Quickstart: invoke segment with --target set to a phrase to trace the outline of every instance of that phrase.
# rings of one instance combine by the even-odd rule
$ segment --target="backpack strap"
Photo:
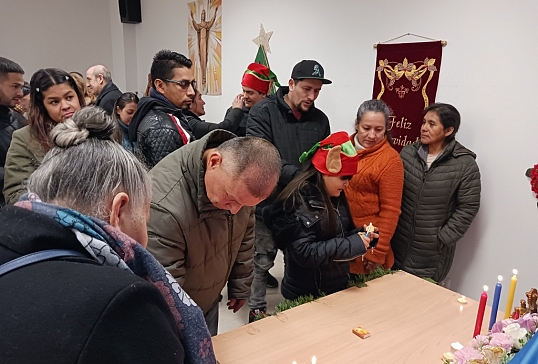
[[[48,260],[52,260],[57,258],[66,257],[89,258],[83,253],[78,251],[66,249],[51,249],[28,254],[20,257],[6,263],[0,265],[0,277],[14,270],[36,263]]]

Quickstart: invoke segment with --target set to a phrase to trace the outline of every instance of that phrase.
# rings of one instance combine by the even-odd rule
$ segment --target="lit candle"
[[[313,356],[312,359],[311,363],[314,364],[318,363],[317,362],[316,356]]]
[[[478,309],[473,338],[480,334],[482,326],[483,318],[487,300],[488,296],[487,295],[488,286],[484,286],[484,291],[481,295]]]
[[[505,312],[504,319],[509,318],[512,312],[513,302],[516,287],[517,283],[517,271],[515,268],[513,271],[513,275],[511,279],[509,290],[506,307]]]
[[[468,303],[467,302],[466,299],[464,295],[461,296],[461,297],[457,299],[458,302],[464,304]]]
[[[492,308],[488,330],[491,331],[492,327],[496,321],[498,310],[498,308],[500,297],[502,286],[501,282],[502,282],[503,277],[499,275],[498,277],[498,281],[495,287],[495,289],[493,301]]]

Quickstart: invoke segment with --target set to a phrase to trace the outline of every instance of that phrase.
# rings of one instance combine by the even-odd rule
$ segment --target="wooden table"
[[[371,364],[420,364],[441,363],[440,359],[443,353],[450,350],[450,343],[458,341],[465,345],[472,338],[478,305],[476,301],[469,299],[463,305],[458,302],[459,294],[403,272],[398,272],[372,281],[365,288],[351,288],[241,327],[213,338],[214,347],[218,361],[222,364],[291,364],[295,361],[299,364],[310,364],[312,357],[316,356],[318,364],[366,363]],[[362,326],[372,334],[364,340],[352,333],[352,327]],[[487,306],[483,323],[483,333],[487,332],[491,309]],[[497,319],[503,319],[500,312]]]

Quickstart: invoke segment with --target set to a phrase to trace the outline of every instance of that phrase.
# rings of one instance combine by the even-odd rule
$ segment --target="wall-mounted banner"
[[[222,0],[196,0],[187,4],[189,9],[189,17],[188,22],[189,26],[188,37],[188,41],[189,57],[193,63],[193,67],[198,88],[202,94],[213,95],[221,95],[222,91],[222,21],[221,10]]]
[[[378,44],[376,66],[373,91],[373,98],[380,99],[386,102],[393,112],[389,121],[389,127],[393,140],[393,147],[399,152],[405,146],[416,141],[420,138],[420,130],[422,123],[422,114],[424,109],[435,101],[441,63],[442,47],[441,41],[434,42],[405,43],[395,44]]]

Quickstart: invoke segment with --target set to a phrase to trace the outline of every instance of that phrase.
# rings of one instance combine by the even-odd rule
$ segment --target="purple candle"
[[[491,332],[492,327],[496,321],[496,319],[498,311],[498,307],[500,299],[502,284],[501,284],[503,277],[499,275],[498,277],[498,281],[495,287],[495,289],[492,308],[488,330],[490,330]]]

